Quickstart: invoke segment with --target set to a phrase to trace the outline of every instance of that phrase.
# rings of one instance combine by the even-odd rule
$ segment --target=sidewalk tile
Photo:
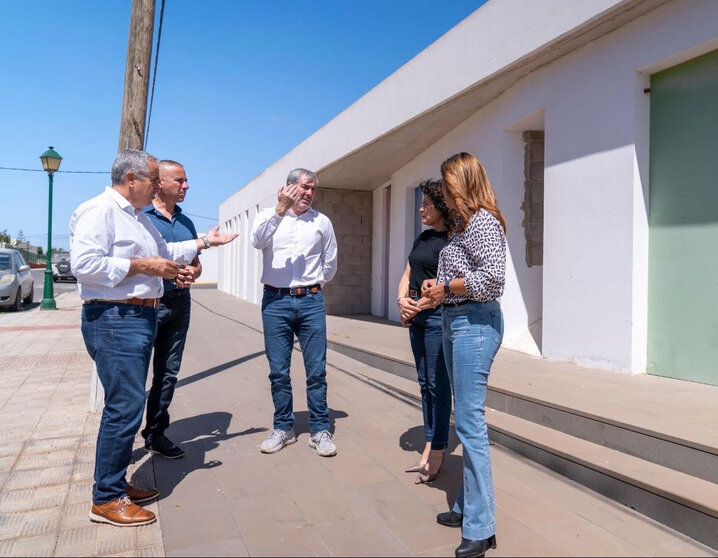
[[[107,526],[107,528],[98,530],[95,550],[95,554],[99,556],[106,556],[130,552],[134,552],[138,545],[136,528],[132,527],[119,527]]]
[[[0,550],[0,555],[7,556],[49,557],[54,555],[55,544],[56,540],[56,534],[46,534],[33,537],[21,538],[17,539],[10,553],[4,555]]]
[[[340,522],[316,528],[331,553],[338,556],[406,556],[410,554],[409,550],[389,531],[381,520],[374,518],[369,518],[356,521]]]
[[[180,548],[172,551],[168,551],[166,557],[185,557],[189,556],[202,557],[247,557],[249,554],[241,538],[235,538],[217,542],[208,541],[197,545]],[[162,556],[159,554],[153,555],[145,552],[146,548],[139,548],[140,556]],[[299,552],[297,552],[296,556],[300,556]]]
[[[55,554],[59,556],[88,556],[94,554],[99,529],[121,529],[108,525],[103,525],[92,523],[88,520],[87,526],[75,529],[64,530],[60,531],[56,545]]]
[[[666,546],[660,549],[653,555],[656,556],[684,556],[688,557],[711,556],[718,556],[718,551],[712,551],[704,546],[691,540],[689,540],[674,545]]]
[[[141,546],[137,551],[137,556],[142,557],[151,558],[155,557],[160,558],[170,554],[165,554],[163,544],[155,544],[147,546]],[[189,556],[193,556],[190,553]]]
[[[371,517],[370,513],[347,489],[328,487],[322,490],[298,488],[297,490],[290,492],[298,508],[309,523],[314,526],[320,526],[340,521],[348,522]]]
[[[23,445],[22,443],[16,443],[12,444],[4,444],[0,445],[0,457],[4,458],[9,457],[16,457],[22,451]]]
[[[161,530],[157,529],[155,524],[149,524],[151,525],[140,526],[136,528],[137,536],[137,544],[139,548],[157,545],[162,545],[163,539]],[[157,515],[157,510],[153,509],[149,510],[152,511]]]

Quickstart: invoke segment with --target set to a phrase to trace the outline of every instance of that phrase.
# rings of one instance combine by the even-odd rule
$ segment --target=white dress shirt
[[[197,253],[196,239],[167,244],[142,209],[135,209],[125,197],[111,187],[106,187],[103,193],[81,204],[72,215],[70,221],[70,244],[72,273],[77,279],[80,295],[83,300],[97,299],[116,300],[132,298],[160,298],[163,294],[162,277],[143,274],[128,275],[132,259],[160,256],[180,263],[189,264]]]
[[[334,277],[337,269],[337,243],[330,219],[311,207],[299,216],[290,209],[282,217],[272,209],[265,209],[255,217],[250,244],[263,252],[263,269],[261,283],[279,288],[290,288],[318,284],[323,285]]]

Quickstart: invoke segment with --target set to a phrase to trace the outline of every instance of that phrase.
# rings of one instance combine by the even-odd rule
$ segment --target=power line
[[[192,217],[204,219],[216,222],[217,220],[217,218],[212,218],[194,214],[186,212],[183,212],[184,214]]]
[[[63,170],[59,170],[54,172],[60,173],[77,174],[110,174],[110,171],[85,171]],[[0,170],[20,171],[29,172],[47,172],[43,169],[18,168],[16,167],[6,167],[0,166]]]
[[[144,147],[146,148],[148,141],[152,112],[155,87],[158,61],[161,39],[163,20],[165,5],[165,0],[162,0],[161,7],[156,48],[151,91],[146,131],[144,141]]]

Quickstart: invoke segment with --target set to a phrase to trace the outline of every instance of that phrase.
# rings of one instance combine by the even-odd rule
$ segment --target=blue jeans
[[[170,417],[168,410],[172,400],[181,364],[187,334],[190,322],[191,300],[189,289],[177,289],[168,292],[162,299],[157,310],[157,332],[154,342],[153,371],[152,383],[147,401],[146,423],[141,435],[150,443],[162,435],[169,425]]]
[[[485,403],[487,386],[490,369],[503,337],[503,318],[499,303],[494,301],[488,303],[470,302],[457,306],[444,306],[443,314],[444,355],[452,383],[455,405],[455,426],[458,437],[463,446],[463,480],[452,511],[463,514],[462,535],[466,539],[483,540],[495,534],[495,508],[487,426],[485,416]]]
[[[299,341],[305,366],[310,432],[314,433],[329,429],[329,414],[327,405],[326,354],[327,347],[325,306],[321,290],[316,293],[309,293],[303,296],[276,293],[264,290],[262,304],[262,315],[266,354],[269,362],[271,390],[275,410],[273,424],[274,429],[288,430],[293,428],[294,421],[292,391],[290,375],[290,365],[295,333]]]
[[[145,386],[152,347],[156,329],[156,309],[149,307],[102,302],[83,304],[82,315],[82,334],[88,352],[95,363],[99,377],[105,392],[104,406],[97,439],[93,493],[93,503],[100,505],[124,496],[127,484],[125,476],[132,455],[134,439],[141,424],[145,401]]]
[[[431,443],[431,449],[438,450],[447,449],[448,441],[451,407],[451,388],[443,354],[442,339],[442,317],[441,308],[425,310],[417,314],[409,329],[410,342],[415,361],[422,398],[422,403],[425,437],[425,441]]]

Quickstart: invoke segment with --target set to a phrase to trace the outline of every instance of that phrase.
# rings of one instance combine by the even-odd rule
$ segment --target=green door
[[[718,50],[653,75],[651,81],[649,242],[648,372],[658,375],[718,385]]]

